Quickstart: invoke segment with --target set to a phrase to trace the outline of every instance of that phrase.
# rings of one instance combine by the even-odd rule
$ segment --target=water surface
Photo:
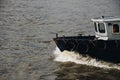
[[[120,16],[120,10],[119,12],[120,5],[120,1],[118,0],[64,0],[1,0],[0,3],[0,72],[0,76],[1,80],[55,80],[53,79],[60,80],[70,79],[75,80],[92,80],[94,79],[99,80],[103,79],[104,80],[116,80],[120,78],[119,76],[120,72],[118,69],[107,69],[90,66],[82,65],[69,62],[67,63],[54,61],[54,56],[53,52],[55,49],[55,43],[51,40],[55,36],[52,32],[59,33],[59,35],[77,35],[81,33],[85,35],[94,35],[94,29],[91,24],[90,19],[96,17],[104,15],[105,16]]]

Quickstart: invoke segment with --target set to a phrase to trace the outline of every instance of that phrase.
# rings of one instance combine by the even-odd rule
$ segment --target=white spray
[[[71,62],[75,62],[77,64],[81,64],[86,65],[99,67],[104,68],[106,68],[111,69],[109,68],[119,69],[120,71],[120,65],[106,62],[102,61],[97,61],[97,60],[92,58],[88,56],[86,57],[84,57],[78,53],[74,52],[66,51],[61,52],[58,48],[57,46],[54,52],[55,58],[54,60],[56,61],[63,62],[69,62],[67,61]]]

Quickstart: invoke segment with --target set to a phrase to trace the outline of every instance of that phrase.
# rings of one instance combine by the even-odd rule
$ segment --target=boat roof
[[[120,17],[115,17],[107,16],[103,16],[101,17],[90,19],[94,22],[113,22],[120,21]]]

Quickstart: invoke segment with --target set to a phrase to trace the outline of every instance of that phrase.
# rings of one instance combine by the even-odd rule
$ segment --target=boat
[[[52,39],[55,41],[55,42],[57,46],[60,50],[62,53],[64,50],[77,52],[85,56],[88,55],[92,57],[92,58],[96,58],[98,60],[102,60],[116,63],[120,63],[120,19],[119,17],[103,16],[101,17],[91,19],[91,20],[93,24],[94,28],[95,32],[94,30],[95,35],[91,35],[90,37],[90,35],[86,36],[84,35],[72,36],[61,36],[59,37],[57,33],[55,38]]]

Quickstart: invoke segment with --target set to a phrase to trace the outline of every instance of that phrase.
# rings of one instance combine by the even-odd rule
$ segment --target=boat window
[[[104,23],[100,23],[99,22],[98,27],[100,33],[105,33],[105,28]]]
[[[113,24],[113,31],[114,33],[118,33],[119,31],[119,25],[117,24]]]
[[[97,32],[98,32],[97,28],[97,24],[95,22],[94,24],[96,33]]]

